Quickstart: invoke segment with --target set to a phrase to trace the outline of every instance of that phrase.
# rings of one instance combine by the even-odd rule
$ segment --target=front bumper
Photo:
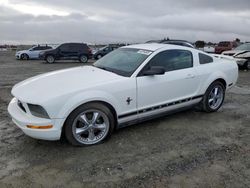
[[[17,60],[20,60],[21,58],[21,54],[16,54],[15,56]]]
[[[248,60],[247,59],[239,58],[235,58],[236,61],[239,66],[243,66]]]
[[[48,140],[59,140],[61,136],[61,132],[63,119],[48,119],[40,118],[33,116],[30,114],[25,112],[19,107],[17,103],[19,101],[15,98],[13,98],[9,104],[8,109],[8,111],[12,118],[12,120],[25,134],[29,136],[37,139]],[[49,129],[32,129],[27,127],[27,125],[43,126],[52,125],[53,125],[53,127]]]

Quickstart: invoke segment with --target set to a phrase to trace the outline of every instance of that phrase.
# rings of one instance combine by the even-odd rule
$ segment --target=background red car
[[[236,47],[237,47],[237,43],[235,42],[225,41],[221,41],[223,42],[219,42],[219,43],[215,48],[215,52],[216,54],[220,54],[225,51],[231,50]]]

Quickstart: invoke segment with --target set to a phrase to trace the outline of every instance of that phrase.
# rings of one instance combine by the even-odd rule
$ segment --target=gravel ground
[[[59,62],[51,65],[38,61],[16,61],[12,52],[0,52],[0,187],[110,187],[208,187],[224,187],[241,188],[250,187],[250,77],[250,72],[241,72],[237,86],[227,93],[224,106],[216,113],[209,114],[195,111],[193,109],[155,120],[121,129],[115,132],[109,140],[103,144],[90,147],[73,147],[67,143],[59,141],[53,142],[36,140],[24,135],[12,122],[7,112],[7,106],[12,97],[10,93],[12,86],[18,82],[32,76],[46,72],[81,65],[77,62]]]

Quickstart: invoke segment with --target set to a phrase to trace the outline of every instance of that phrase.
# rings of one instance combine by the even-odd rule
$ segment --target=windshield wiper
[[[102,67],[93,65],[94,67],[104,70],[112,72],[112,71],[106,68],[107,67]]]
[[[110,68],[99,66],[92,65],[95,67],[106,71],[114,73],[118,75],[121,75],[119,74],[114,70]]]

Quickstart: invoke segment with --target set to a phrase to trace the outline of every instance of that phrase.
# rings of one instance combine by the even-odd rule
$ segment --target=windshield
[[[29,49],[27,50],[31,51],[37,46],[34,46]]]
[[[245,50],[250,51],[250,43],[246,43],[244,44],[243,44],[239,46],[236,48],[234,49],[237,50]]]
[[[138,49],[128,48],[121,48],[112,52],[100,59],[95,63],[94,62],[94,66],[123,76],[130,77],[134,72],[147,58],[152,52],[152,51]]]
[[[101,48],[98,50],[103,50],[109,46],[105,46]]]

